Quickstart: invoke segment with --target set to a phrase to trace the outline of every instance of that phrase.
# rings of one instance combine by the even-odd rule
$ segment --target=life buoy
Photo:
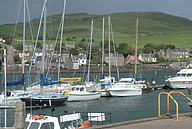
[[[32,115],[31,118],[37,120],[37,119],[41,119],[44,118],[44,115],[36,116],[37,115]]]
[[[69,96],[70,94],[70,92],[68,91],[64,93],[66,94],[64,95]]]

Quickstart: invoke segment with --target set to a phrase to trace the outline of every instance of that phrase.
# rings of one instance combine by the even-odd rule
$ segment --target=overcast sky
[[[79,13],[102,14],[106,14],[122,12],[149,11],[158,11],[178,16],[185,17],[189,19],[192,19],[192,0],[67,0],[66,13]],[[19,9],[20,2],[22,1],[23,3],[23,0],[0,0],[0,24],[16,23],[17,14]],[[31,18],[39,18],[40,16],[44,0],[28,0],[30,15]],[[59,14],[63,13],[62,12],[63,6],[63,0],[48,0],[48,15]],[[21,11],[23,14],[23,5],[20,6],[22,6]],[[19,20],[21,21],[22,14],[21,13]]]

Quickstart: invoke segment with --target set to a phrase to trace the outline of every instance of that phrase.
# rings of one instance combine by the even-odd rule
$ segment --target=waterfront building
[[[135,55],[128,55],[125,59],[125,65],[134,64],[135,62]]]
[[[72,48],[75,48],[75,43],[65,43],[65,48],[69,49],[68,50]]]
[[[110,55],[111,65],[112,66],[116,66],[116,59],[117,61],[117,66],[124,66],[124,58],[123,54],[117,54],[116,58],[115,55],[111,53]],[[105,54],[104,57],[104,61],[108,63],[109,63],[109,54]]]
[[[138,58],[138,60],[142,61],[143,62],[157,62],[157,58],[155,57],[151,54],[140,54]]]

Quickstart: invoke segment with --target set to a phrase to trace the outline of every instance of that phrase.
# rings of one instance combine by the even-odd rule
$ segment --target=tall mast
[[[104,72],[103,68],[104,56],[104,16],[103,18],[103,26],[102,39],[102,77],[103,75],[103,70]]]
[[[137,49],[138,35],[138,16],[136,22],[135,36],[135,68],[134,73],[135,71],[134,75],[135,77],[134,77],[136,81],[136,79],[137,74],[136,76],[137,73]]]
[[[44,9],[44,22],[43,35],[43,46],[42,50],[43,48],[42,53],[42,74],[44,74],[45,69],[44,65],[45,66],[44,62],[45,64],[45,50],[46,36],[46,25],[47,13],[46,15],[47,9],[47,0],[44,0],[45,4]]]
[[[61,33],[60,46],[59,59],[58,73],[58,81],[60,78],[60,69],[61,55],[61,49],[62,51],[61,47],[62,49],[62,44],[63,34],[64,22],[65,12],[66,0],[64,0],[64,5],[62,19],[62,26]]]
[[[6,62],[7,64],[6,57],[6,49],[4,49],[4,77],[5,75],[4,80],[5,78],[4,82],[5,82],[4,86],[5,90],[4,88],[4,93],[5,97],[4,95],[5,99],[5,107],[7,104],[7,98],[6,100],[7,96],[7,78],[6,74],[7,76],[6,71],[7,71],[6,68],[7,67],[6,64],[7,66]],[[4,119],[5,117],[5,123],[4,125],[6,128],[7,124],[7,112],[5,108],[5,115]]]
[[[91,56],[92,42],[93,28],[93,20],[92,18],[91,25],[91,34],[90,41],[90,45],[89,58],[88,70],[87,81],[88,82],[89,82],[90,70]]]
[[[23,29],[23,52],[22,65],[23,69],[22,73],[24,74],[24,70],[25,60],[24,55],[25,57],[25,10],[26,0],[24,0],[24,16]]]
[[[109,35],[108,37],[109,43],[109,47],[108,45],[109,49],[109,79],[111,76],[111,61],[110,57],[111,59],[110,54],[110,14],[108,17],[108,22],[109,26],[108,31]]]

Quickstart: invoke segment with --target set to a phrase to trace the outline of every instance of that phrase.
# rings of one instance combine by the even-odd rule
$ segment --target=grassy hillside
[[[116,44],[123,43],[127,43],[130,45],[134,45],[134,39],[135,27],[136,17],[140,18],[139,19],[139,33],[146,34],[148,36],[141,37],[140,35],[139,42],[139,47],[143,47],[147,43],[151,43],[158,44],[163,43],[176,45],[176,47],[190,47],[192,43],[192,21],[188,20],[188,19],[171,15],[159,12],[130,12],[128,13],[119,13],[111,14],[111,19],[113,26],[113,31]],[[67,36],[68,37],[78,37],[74,42],[79,42],[83,38],[89,38],[90,32],[90,27],[91,19],[94,18],[94,28],[93,37],[98,44],[101,40],[102,32],[102,17],[104,16],[98,15],[94,15],[82,13],[83,14],[72,14],[66,15],[65,20],[64,34],[65,40]],[[47,30],[47,36],[50,39],[55,39],[59,26],[61,15],[56,15],[46,18],[48,19]],[[15,25],[0,25],[0,34],[12,35]],[[22,30],[23,28],[21,23],[17,25],[16,36],[17,39],[22,39]],[[32,21],[33,25],[34,35],[36,36],[38,26],[39,22],[39,18]],[[27,38],[30,39],[30,31],[28,23],[27,26]],[[107,34],[107,15],[105,15],[105,20],[106,36]],[[53,42],[52,40],[48,42]],[[41,35],[42,38],[42,32]]]

